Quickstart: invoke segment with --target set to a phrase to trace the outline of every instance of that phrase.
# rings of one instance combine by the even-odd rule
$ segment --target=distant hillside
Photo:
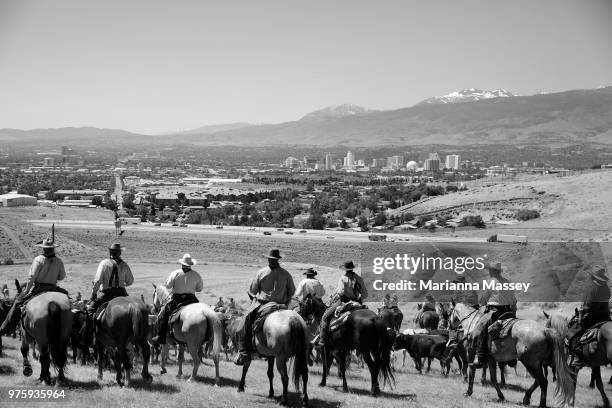
[[[612,86],[593,90],[578,90],[529,96],[499,97],[463,103],[428,103],[391,111],[371,111],[354,105],[326,108],[312,113],[297,121],[278,124],[240,126],[225,130],[221,127],[205,127],[200,131],[160,136],[145,136],[118,130],[89,128],[43,129],[27,131],[0,128],[0,142],[23,144],[52,140],[54,145],[61,143],[97,143],[109,141],[120,145],[151,143],[166,145],[177,143],[217,146],[231,145],[250,146],[290,145],[327,146],[346,145],[360,147],[439,144],[452,145],[475,144],[540,144],[550,146],[572,143],[591,143],[612,144]]]
[[[240,122],[235,123],[224,124],[214,125],[210,125],[204,126],[194,129],[184,131],[179,134],[212,134],[217,132],[224,131],[233,130],[243,128],[249,126],[255,126],[248,123]]]
[[[483,90],[472,88],[468,89],[453,92],[447,95],[429,98],[419,103],[420,104],[441,104],[456,103],[476,101],[487,99],[518,96],[504,89],[491,90]]]

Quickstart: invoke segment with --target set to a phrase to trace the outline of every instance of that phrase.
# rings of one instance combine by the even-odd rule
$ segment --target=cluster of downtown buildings
[[[444,162],[437,153],[430,153],[428,158],[424,160],[421,166],[416,162],[411,160],[406,160],[405,155],[395,155],[384,158],[375,158],[367,160],[358,158],[349,150],[345,157],[339,158],[335,154],[329,153],[325,154],[323,160],[314,160],[306,158],[300,160],[292,156],[286,158],[281,165],[286,168],[293,169],[305,169],[321,171],[339,171],[358,172],[381,171],[401,171],[399,170],[418,172],[422,171],[433,172],[437,172],[444,169],[451,170],[460,170],[460,156],[456,154],[446,155]]]

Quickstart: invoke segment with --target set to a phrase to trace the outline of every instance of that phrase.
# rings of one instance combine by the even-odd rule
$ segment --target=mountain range
[[[260,146],[289,145],[330,146],[340,145],[361,147],[440,144],[451,145],[476,144],[561,145],[576,143],[595,143],[612,145],[612,86],[588,90],[580,90],[525,96],[517,96],[505,90],[487,91],[468,89],[440,97],[431,98],[411,107],[394,110],[372,110],[349,104],[325,108],[306,115],[299,120],[277,124],[257,124],[237,123],[226,125],[207,126],[193,130],[160,136],[141,135],[113,129],[83,128],[42,129],[30,130],[0,129],[0,143],[30,144],[47,140],[51,144],[89,144],[93,141],[99,144],[100,140],[125,145],[137,145],[154,143],[158,146],[167,146],[172,144]]]

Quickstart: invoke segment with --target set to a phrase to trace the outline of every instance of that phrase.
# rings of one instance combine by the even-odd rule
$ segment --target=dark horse
[[[308,359],[309,365],[312,365],[312,360],[313,346],[312,341],[318,332],[319,325],[322,317],[327,307],[322,300],[313,297],[309,294],[301,301],[295,298],[292,299],[288,307],[298,313],[303,319],[306,324],[308,336],[308,341],[307,345],[308,349]]]
[[[12,306],[13,301],[5,299],[4,300],[0,300],[0,322],[4,321],[8,313]],[[0,335],[0,355],[2,354],[3,350],[2,338]]]
[[[392,337],[388,332],[386,326],[373,310],[360,309],[352,312],[343,326],[339,329],[331,333],[330,344],[324,346],[323,373],[320,386],[325,386],[332,360],[332,353],[338,363],[342,379],[344,392],[349,392],[346,380],[346,367],[347,355],[352,349],[360,352],[369,369],[371,376],[371,392],[374,397],[380,395],[379,377],[383,378],[383,385],[388,384],[393,385],[395,381],[390,364],[390,357],[393,341]]]
[[[417,316],[415,320],[419,328],[422,328],[430,330],[434,330],[438,328],[440,317],[436,311],[428,311],[430,310],[424,312],[420,312]],[[422,308],[422,305],[418,303],[418,308],[419,312]]]
[[[387,307],[379,309],[378,315],[382,321],[386,324],[387,327],[395,331],[395,333],[399,333],[403,319],[403,315],[399,308],[385,308]]]
[[[108,304],[100,322],[96,324],[96,352],[98,360],[98,379],[102,380],[103,374],[104,349],[108,346],[115,348],[113,356],[116,372],[116,382],[123,387],[122,371],[125,370],[126,379],[129,386],[132,362],[127,350],[128,344],[138,346],[142,352],[143,366],[141,374],[145,383],[152,383],[152,378],[148,371],[148,365],[150,357],[150,347],[147,340],[148,330],[148,308],[141,300],[129,297],[118,297],[111,300]]]
[[[600,367],[612,363],[612,322],[605,322],[599,329],[597,336],[597,341],[582,347],[582,356],[587,365],[591,367],[592,373],[592,378],[594,376],[595,384],[601,395],[603,402],[605,408],[609,408],[610,404],[609,400],[605,392],[602,380]],[[575,333],[580,324],[579,320],[578,310],[575,310],[575,314],[570,320],[568,326],[569,333]],[[580,367],[578,367],[572,374],[573,379],[575,384]]]

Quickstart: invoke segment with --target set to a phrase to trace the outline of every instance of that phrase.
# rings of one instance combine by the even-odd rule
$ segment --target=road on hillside
[[[330,240],[357,242],[369,242],[368,233],[351,231],[303,230],[291,228],[280,229],[268,227],[248,227],[226,226],[219,228],[213,225],[196,225],[190,224],[186,227],[172,226],[168,223],[157,227],[152,223],[143,223],[139,224],[126,224],[121,227],[128,231],[146,231],[191,234],[206,234],[213,235],[267,238],[297,240],[317,240],[321,241]],[[114,223],[110,221],[63,220],[28,220],[31,224],[42,226],[48,226],[54,223],[58,227],[89,229],[105,229],[114,230]],[[394,234],[386,234],[396,242],[410,241],[423,242],[485,242],[483,238],[436,236],[421,236],[413,234]],[[271,235],[263,235],[266,231]]]

